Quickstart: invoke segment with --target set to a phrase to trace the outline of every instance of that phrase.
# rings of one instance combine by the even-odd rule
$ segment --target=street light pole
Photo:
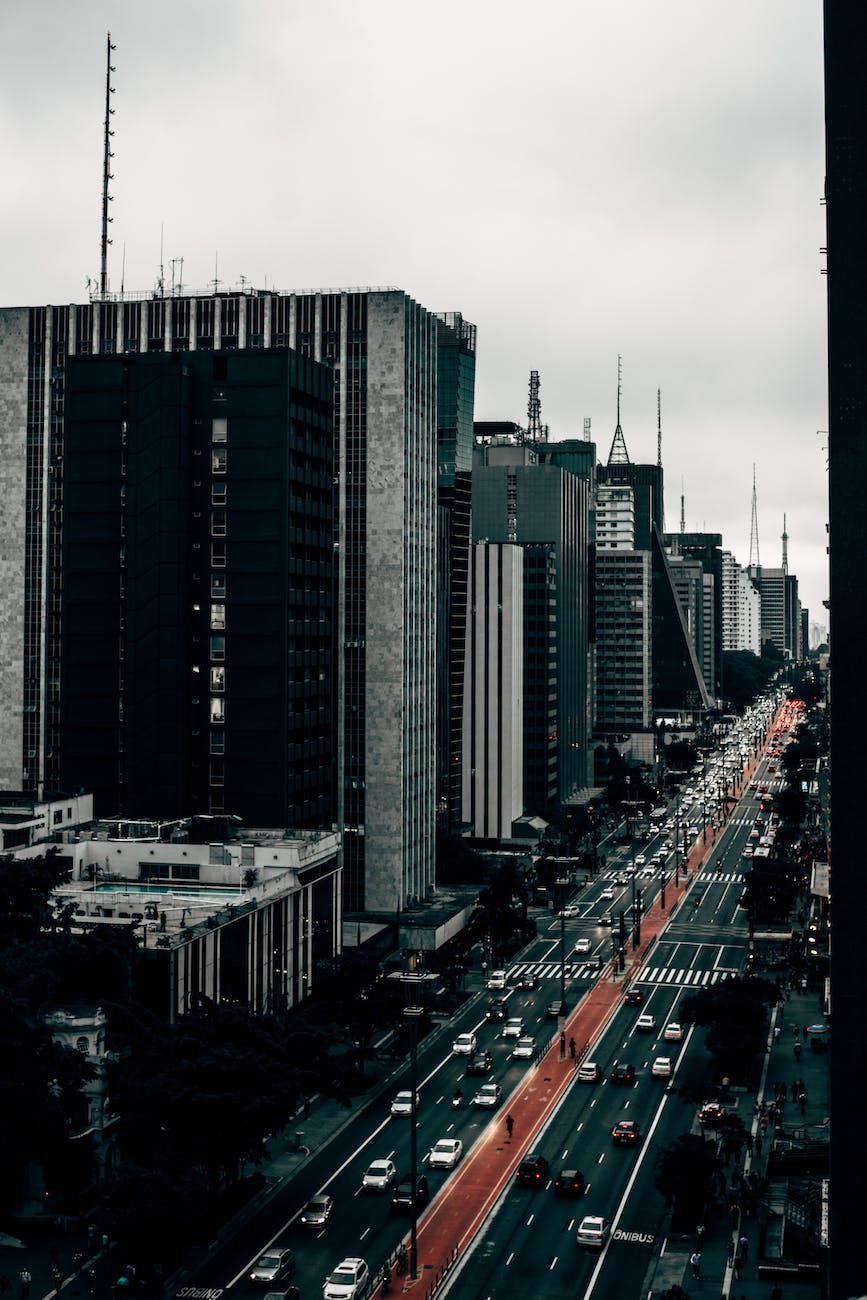
[[[565,912],[567,879],[562,877],[555,880],[555,886],[559,888],[560,910],[560,940],[561,958],[560,981],[560,997],[562,1014],[565,1018],[566,1005],[565,998]]]
[[[418,1173],[417,1128],[417,1062],[418,1024],[423,1011],[422,1001],[425,985],[435,981],[436,975],[408,970],[400,975],[400,981],[404,985],[406,997],[404,1016],[409,1021],[410,1033],[410,1159],[411,1205],[410,1253],[409,1263],[410,1277],[414,1282],[418,1275],[418,1245],[417,1236],[418,1216],[417,1195]]]

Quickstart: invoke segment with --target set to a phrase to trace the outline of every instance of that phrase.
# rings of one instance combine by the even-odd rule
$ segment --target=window
[[[217,727],[211,729],[209,748],[211,754],[217,754],[222,755],[225,751],[225,733],[221,728]]]
[[[214,603],[211,606],[210,625],[211,629],[225,630],[226,626],[226,608],[224,604]]]
[[[211,498],[212,504],[225,504],[227,497],[227,485],[224,483],[212,483],[211,488]]]
[[[217,724],[221,724],[225,722],[225,703],[223,699],[218,697],[213,697],[210,702],[210,714],[211,722]]]
[[[90,1050],[90,1043],[88,1038],[84,1036],[76,1038],[76,1049],[83,1054],[88,1054]]]
[[[211,547],[211,566],[215,568],[224,568],[226,565],[226,542],[212,542]]]
[[[225,668],[221,666],[217,667],[212,667],[210,671],[211,683],[211,690],[215,692],[223,692],[225,689]]]
[[[62,810],[58,810],[53,812],[53,824],[56,825],[62,822],[63,818]]]
[[[212,450],[212,472],[215,474],[225,474],[227,470],[227,450],[222,447],[214,447]]]
[[[225,536],[226,532],[226,513],[225,509],[214,509],[211,515],[211,535],[215,537],[220,536]]]
[[[227,441],[227,417],[214,417],[212,423],[212,442],[216,444],[225,444]]]
[[[225,574],[216,572],[211,574],[211,593],[212,597],[220,597],[225,598],[226,594],[226,583]]]
[[[210,658],[213,660],[221,660],[225,658],[225,636],[221,634],[212,634],[210,638]]]

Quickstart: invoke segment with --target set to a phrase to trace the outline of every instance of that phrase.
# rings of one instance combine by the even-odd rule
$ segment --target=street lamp
[[[403,1013],[410,1025],[410,1155],[411,1211],[410,1252],[409,1266],[411,1279],[416,1281],[418,1273],[418,1255],[417,1232],[418,1215],[417,1196],[418,1167],[417,1132],[417,1058],[418,1024],[423,1012],[423,1001],[424,989],[436,980],[436,975],[413,970],[400,973],[399,980],[405,986],[406,1002]],[[407,958],[411,963],[417,958],[415,953]]]
[[[569,883],[568,879],[562,877],[555,879],[555,888],[559,889],[560,911],[560,944],[561,952],[560,975],[560,992],[561,1014],[564,1019],[566,1012],[565,989],[565,915],[566,889]],[[565,1021],[559,1028],[565,1028]]]

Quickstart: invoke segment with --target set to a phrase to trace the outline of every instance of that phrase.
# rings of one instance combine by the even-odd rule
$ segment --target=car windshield
[[[354,1282],[354,1270],[337,1268],[329,1277],[328,1280],[329,1284],[340,1286],[351,1286]]]
[[[273,1268],[279,1265],[281,1258],[280,1254],[274,1253],[264,1254],[259,1260],[257,1267],[264,1268]]]

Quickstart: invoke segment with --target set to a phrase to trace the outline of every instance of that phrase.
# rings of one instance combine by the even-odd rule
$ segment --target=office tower
[[[477,440],[474,451],[472,489],[473,541],[507,542],[522,546],[547,546],[553,555],[548,580],[556,599],[555,618],[557,648],[557,723],[556,728],[557,800],[563,802],[587,783],[588,719],[587,665],[590,591],[588,561],[590,483],[549,460],[541,463],[537,446],[499,434],[488,441]],[[540,791],[550,787],[549,742],[537,729],[548,725],[544,703],[524,723],[524,787]],[[536,551],[528,553],[527,563],[537,574],[525,572],[525,590],[537,586],[539,557]],[[536,599],[526,609],[527,617],[549,619],[551,611]],[[525,622],[524,646],[544,639],[544,629],[534,630]],[[545,809],[527,806],[528,812],[543,813]],[[525,681],[525,696],[530,695],[530,683]]]
[[[476,328],[457,314],[448,314],[438,318],[437,333],[438,551],[437,648],[436,659],[437,759],[437,818],[439,827],[448,832],[457,832],[461,824],[463,715],[467,597],[469,564]]]
[[[154,815],[166,820],[199,814],[233,813],[252,826],[330,827],[334,820],[333,761],[333,442],[330,371],[284,348],[278,351],[161,353],[69,358],[66,366],[60,607],[59,753],[61,785],[92,789],[97,816]]]
[[[740,565],[730,552],[723,551],[721,559],[722,585],[722,651],[747,650],[757,655],[761,653],[760,636],[760,597],[758,589],[744,567]]]
[[[60,775],[62,546],[66,368],[70,357],[212,352],[216,354],[289,348],[331,369],[334,442],[332,472],[336,590],[335,625],[335,816],[344,836],[344,896],[348,908],[390,912],[429,894],[434,885],[435,733],[433,648],[436,644],[437,318],[398,289],[298,294],[250,291],[100,299],[81,305],[0,310],[0,439],[9,502],[0,521],[6,603],[13,613],[0,627],[0,699],[5,725],[0,738],[0,780],[9,788],[57,787]]]
[[[601,738],[650,729],[653,719],[652,662],[653,648],[652,619],[653,601],[651,551],[622,547],[596,549],[596,703],[595,732]]]
[[[509,839],[524,809],[522,781],[523,757],[523,629],[525,621],[523,598],[523,552],[519,546],[484,543],[471,547],[470,588],[467,619],[466,681],[464,719],[463,820],[476,838]]]
[[[721,691],[722,675],[722,589],[722,535],[714,533],[695,533],[679,532],[665,534],[663,540],[666,550],[701,564],[705,572],[713,577],[713,670],[707,682],[708,693],[712,697],[718,697]]]
[[[789,574],[782,568],[772,568],[764,566],[754,566],[750,574],[760,594],[760,640],[763,648],[768,644],[774,648],[782,658],[801,659],[800,609],[797,577]]]
[[[714,575],[706,573],[699,562],[680,556],[668,555],[667,562],[684,620],[706,687],[710,691],[714,677],[715,649],[714,624]]]
[[[634,549],[650,550],[652,533],[655,528],[661,535],[663,528],[663,470],[661,465],[647,463],[643,464],[613,459],[609,456],[608,464],[599,464],[596,469],[596,481],[599,486],[631,488],[634,502],[635,532]],[[620,446],[627,455],[625,442],[621,431]]]

